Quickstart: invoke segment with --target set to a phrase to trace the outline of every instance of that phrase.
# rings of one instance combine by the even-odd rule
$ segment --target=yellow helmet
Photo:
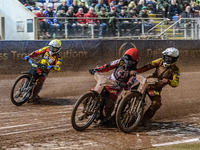
[[[48,45],[50,46],[50,52],[54,54],[54,53],[58,53],[61,49],[61,45],[62,45],[61,41],[57,39],[54,39],[53,41],[52,39]]]

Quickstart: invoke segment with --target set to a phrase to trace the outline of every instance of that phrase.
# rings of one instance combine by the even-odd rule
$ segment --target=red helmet
[[[131,48],[127,50],[124,54],[125,55],[127,55],[131,56],[132,60],[139,62],[140,56],[138,50],[135,48]]]
[[[125,64],[125,68],[128,70],[135,70],[137,69],[137,65],[139,61],[140,57],[138,50],[136,48],[133,48],[129,49],[124,53],[123,58]]]

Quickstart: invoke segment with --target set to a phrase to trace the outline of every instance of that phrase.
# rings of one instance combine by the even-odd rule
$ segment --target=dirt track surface
[[[121,132],[116,128],[96,128],[92,126],[83,132],[77,132],[71,127],[70,120],[73,105],[78,97],[95,85],[94,78],[86,73],[78,73],[68,76],[59,74],[59,78],[53,75],[48,78],[47,79],[40,95],[42,97],[41,104],[33,104],[27,103],[20,107],[13,105],[10,100],[9,96],[11,88],[17,75],[7,76],[0,76],[0,125],[0,149],[56,149],[127,149],[144,149],[159,146],[164,143],[181,141],[181,143],[190,139],[199,142],[200,128],[200,93],[199,95],[200,87],[200,72],[185,72],[181,74],[180,83],[178,88],[165,87],[162,92],[162,102],[163,104],[153,119],[154,122],[147,128],[143,128],[139,127],[137,131],[130,134],[125,134]]]

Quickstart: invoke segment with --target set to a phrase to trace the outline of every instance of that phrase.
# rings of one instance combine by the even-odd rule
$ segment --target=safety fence
[[[121,39],[125,38],[134,39],[200,39],[200,23],[199,18],[183,18],[175,20],[171,20],[162,18],[117,18],[113,17],[107,18],[93,18],[59,17],[53,18],[55,17],[43,18],[38,18],[38,33],[38,39],[48,38],[53,39],[51,38],[70,39],[82,39],[93,38],[91,39],[100,38]],[[50,24],[47,22],[54,22],[56,18],[56,23]]]
[[[140,61],[138,66],[141,66],[149,62],[162,56],[162,51],[169,47],[177,47],[180,51],[180,55],[178,63],[182,71],[190,69],[193,71],[200,69],[200,60],[199,62],[200,54],[200,48],[197,46],[200,40],[106,40],[100,39],[102,40],[62,40],[62,49],[60,53],[63,59],[62,71],[74,71],[87,70],[91,67],[95,67],[98,65],[102,65],[110,62],[116,59],[121,58],[125,51],[130,48],[134,47],[138,49],[140,54]],[[0,41],[0,74],[19,73],[29,69],[29,64],[24,60],[24,56],[28,55],[33,51],[41,48],[49,44],[49,40],[38,40],[36,41]],[[41,59],[39,57],[37,60]]]

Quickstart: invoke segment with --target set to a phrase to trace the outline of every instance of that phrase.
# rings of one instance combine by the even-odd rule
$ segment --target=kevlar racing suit
[[[107,72],[110,70],[115,69],[114,71],[109,78],[110,79],[115,81],[119,84],[115,86],[105,86],[104,90],[102,94],[104,104],[105,118],[109,119],[108,118],[112,115],[111,114],[114,109],[114,106],[117,99],[123,89],[125,90],[129,90],[132,84],[134,83],[135,79],[134,77],[130,76],[130,71],[132,70],[126,70],[125,68],[125,64],[123,59],[120,59],[113,61],[100,67],[94,68],[97,72]]]
[[[51,66],[52,65],[54,70],[59,71],[61,70],[60,65],[62,64],[62,60],[58,53],[56,53],[52,55],[51,56],[50,48],[51,47],[47,46],[43,48],[35,51],[33,52],[29,55],[31,58],[35,57],[39,55],[42,55],[42,60],[41,58],[40,64],[43,64],[47,66]],[[38,97],[38,94],[40,91],[45,80],[47,76],[50,71],[50,69],[49,68],[47,72],[42,71],[40,68],[37,68],[37,75],[38,75],[36,83],[32,93],[32,99],[34,100],[37,95]]]
[[[143,122],[144,124],[148,122],[154,115],[156,112],[161,106],[162,105],[161,100],[161,96],[160,94],[162,90],[162,88],[168,84],[172,87],[176,87],[179,85],[179,81],[180,71],[178,67],[174,64],[170,64],[172,65],[168,67],[164,67],[163,64],[163,59],[161,58],[158,59],[153,61],[146,65],[141,68],[140,68],[135,72],[141,73],[145,72],[151,69],[156,68],[155,72],[149,77],[154,77],[159,79],[160,80],[167,79],[167,82],[157,83],[154,85],[149,86],[147,93],[149,96],[151,100],[151,104],[147,111],[145,113],[143,118]]]

